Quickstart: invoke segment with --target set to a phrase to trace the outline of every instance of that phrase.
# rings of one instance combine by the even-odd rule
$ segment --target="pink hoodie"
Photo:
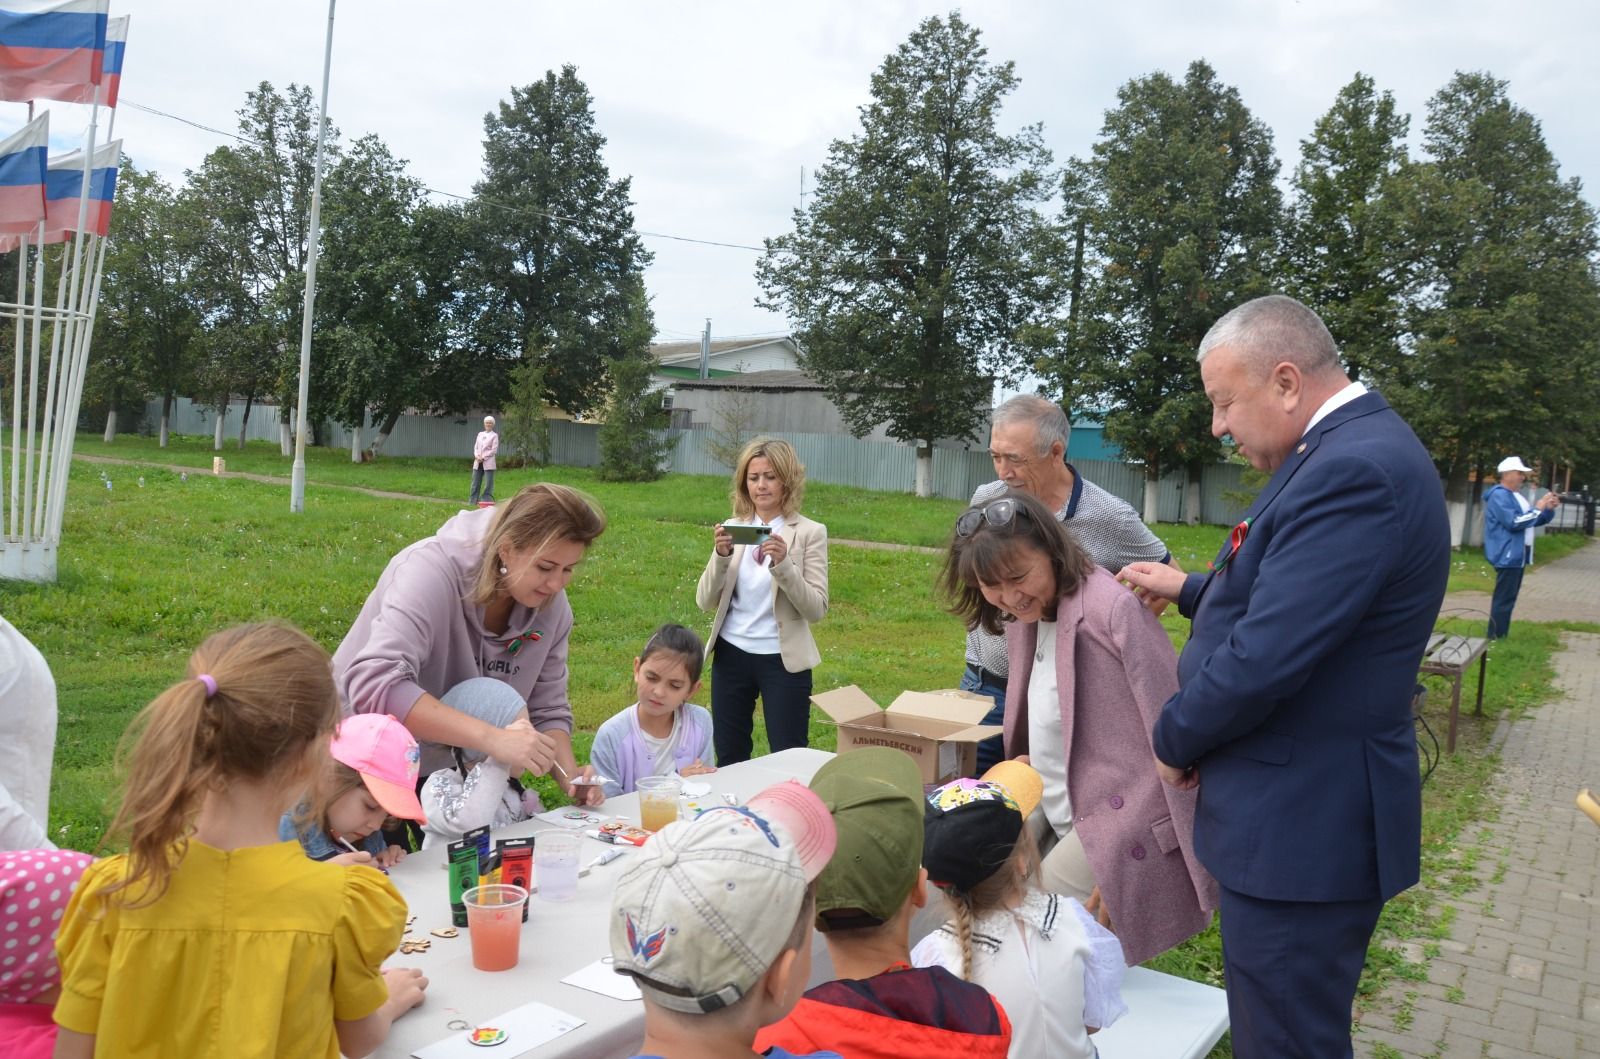
[[[496,470],[496,456],[498,448],[499,438],[497,432],[490,430],[484,430],[479,433],[476,439],[474,449],[474,460],[485,470]]]
[[[573,614],[564,591],[536,611],[515,605],[505,635],[492,634],[483,627],[483,607],[468,599],[482,558],[484,539],[495,513],[494,509],[464,511],[450,518],[437,534],[406,547],[390,561],[333,658],[333,674],[347,712],[385,712],[403,721],[422,693],[441,696],[458,683],[472,677],[491,677],[511,685],[528,702],[529,716],[536,729],[572,731],[572,716],[568,693],[567,649]],[[507,649],[511,639],[528,632],[515,655]]]

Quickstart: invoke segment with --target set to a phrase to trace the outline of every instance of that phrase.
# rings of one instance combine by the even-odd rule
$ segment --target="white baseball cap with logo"
[[[744,807],[715,807],[690,820],[674,822],[652,836],[620,877],[614,893],[610,933],[614,971],[635,976],[642,991],[663,1008],[693,1014],[714,1012],[740,1001],[777,960],[796,924],[809,887],[834,853],[837,834],[825,803],[805,786],[787,781],[757,795]]]
[[[1516,471],[1530,474],[1534,469],[1524,464],[1519,456],[1508,456],[1497,465],[1497,474],[1503,474],[1509,471]]]

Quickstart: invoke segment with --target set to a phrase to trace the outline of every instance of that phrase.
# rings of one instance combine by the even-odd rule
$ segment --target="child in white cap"
[[[813,882],[834,853],[837,833],[825,804],[806,787],[789,781],[767,789],[743,807],[718,807],[661,829],[617,881],[610,930],[614,970],[634,977],[643,993],[646,1023],[640,1059],[726,1059],[756,1055],[752,1045],[759,1029],[784,1017],[799,1000],[810,975],[814,908]],[[764,1054],[775,1059],[793,1059],[793,1053],[775,1047]],[[835,1052],[813,1052],[812,1059],[840,1059]]]

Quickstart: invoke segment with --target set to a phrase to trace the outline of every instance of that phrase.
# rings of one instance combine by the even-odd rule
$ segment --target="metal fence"
[[[916,454],[912,445],[829,434],[784,434],[805,465],[808,480],[889,492],[910,492],[914,489]],[[482,417],[435,417],[403,414],[382,450],[388,456],[469,456]],[[993,466],[984,450],[936,446],[933,451],[932,492],[938,496],[966,501],[978,486],[995,479]],[[1200,522],[1228,525],[1242,517],[1244,505],[1228,495],[1240,491],[1241,468],[1227,463],[1205,466],[1200,483]],[[599,464],[598,425],[560,420],[550,420],[551,463],[562,466],[593,467]],[[1074,460],[1083,476],[1142,512],[1146,481],[1143,466],[1114,461]],[[703,428],[668,431],[675,441],[665,469],[670,473],[723,476],[731,472],[710,453],[711,431]],[[215,413],[181,397],[175,403],[170,429],[175,433],[208,435],[215,429]],[[1166,522],[1183,521],[1184,475],[1167,474],[1158,485],[1158,520]],[[279,409],[268,403],[253,406],[245,435],[248,440],[279,441]],[[330,447],[350,448],[350,431],[336,424],[326,424],[321,436]],[[244,403],[231,404],[224,422],[224,439],[236,439]],[[160,402],[150,402],[145,412],[146,431],[159,424]],[[375,427],[363,430],[362,443],[370,445]]]

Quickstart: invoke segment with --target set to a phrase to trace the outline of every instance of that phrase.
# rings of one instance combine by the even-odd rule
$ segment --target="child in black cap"
[[[913,949],[913,964],[944,967],[990,990],[1010,1014],[1013,1032],[1012,1054],[1089,1059],[1096,1054],[1088,1036],[1126,1012],[1119,993],[1125,967],[1120,943],[1074,899],[1043,893],[1033,885],[1038,855],[1026,822],[1043,794],[1039,773],[1021,762],[1005,760],[978,779],[959,779],[936,789],[926,798],[923,864],[949,906],[951,919]]]

